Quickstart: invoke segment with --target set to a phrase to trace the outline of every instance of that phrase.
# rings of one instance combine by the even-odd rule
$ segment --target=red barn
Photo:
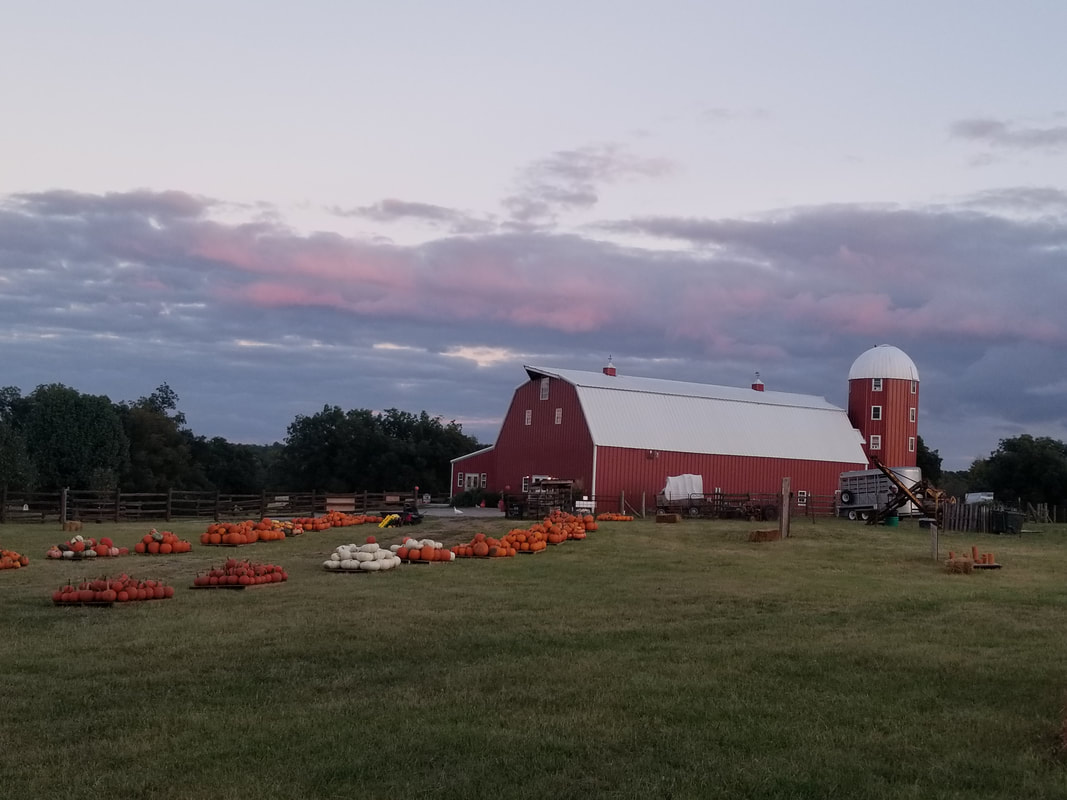
[[[644,492],[651,503],[669,476],[691,473],[703,475],[705,492],[744,493],[776,492],[787,475],[795,492],[826,495],[836,492],[840,472],[867,468],[861,435],[853,427],[845,411],[816,396],[768,391],[757,381],[751,389],[618,375],[610,363],[602,372],[594,372],[525,366],[528,380],[516,389],[495,444],[452,461],[453,494],[478,487],[497,492],[520,493],[539,477],[571,478],[588,496],[639,498]]]

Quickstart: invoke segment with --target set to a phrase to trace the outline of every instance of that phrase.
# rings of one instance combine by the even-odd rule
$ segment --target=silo
[[[886,467],[914,467],[917,463],[919,373],[912,359],[896,346],[881,344],[862,353],[854,362],[849,372],[849,390],[848,415],[852,423],[862,434],[866,442],[864,449],[869,458],[874,455]]]

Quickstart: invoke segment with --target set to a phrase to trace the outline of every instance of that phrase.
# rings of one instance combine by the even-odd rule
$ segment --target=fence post
[[[213,518],[216,523],[220,520],[220,509],[221,497],[220,492],[216,489],[215,497]]]
[[[173,500],[173,488],[168,486],[165,513],[165,521],[170,522],[172,518]]]
[[[65,524],[67,517],[68,487],[62,487],[60,494],[60,522]]]
[[[620,490],[620,505],[619,514],[625,514],[625,490]]]
[[[266,491],[264,487],[261,491],[260,510],[259,516],[261,520],[267,517],[267,500]]]
[[[315,517],[316,513],[316,490],[312,488],[311,493],[311,509],[310,516]]]
[[[6,519],[8,500],[8,488],[6,484],[0,490],[0,523],[6,523]]]
[[[779,515],[779,532],[782,539],[789,537],[790,527],[790,477],[783,477],[782,482],[780,502],[781,508],[781,512]]]
[[[120,520],[121,494],[121,489],[118,487],[116,487],[115,494],[115,508],[114,521],[119,524]]]

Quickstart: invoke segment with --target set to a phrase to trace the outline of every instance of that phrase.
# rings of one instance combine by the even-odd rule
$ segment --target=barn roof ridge
[[[750,388],[635,376],[606,375],[600,372],[523,365],[531,378],[542,376],[556,377],[583,389],[618,391],[681,397],[701,398],[760,405],[801,407],[810,409],[838,412],[843,410],[819,395],[774,391],[756,392]]]

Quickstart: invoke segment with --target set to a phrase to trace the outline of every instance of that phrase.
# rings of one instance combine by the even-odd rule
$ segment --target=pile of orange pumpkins
[[[450,561],[455,559],[455,548],[444,548],[443,543],[428,539],[417,540],[408,536],[400,546],[394,546],[390,548],[402,561],[413,562],[429,562]],[[374,537],[368,537],[368,542],[372,542]]]
[[[197,575],[193,583],[194,587],[245,586],[285,582],[289,578],[287,573],[280,565],[259,563],[243,560],[228,559],[223,564],[211,568],[208,572]]]
[[[28,565],[29,558],[14,551],[4,549],[0,551],[0,570],[13,569],[18,569]]]
[[[511,557],[515,556],[518,550],[504,541],[492,537],[488,537],[483,533],[476,533],[469,543],[453,546],[451,550],[457,558],[488,558]]]
[[[631,521],[635,518],[633,516],[610,512],[604,512],[596,516],[596,521]]]
[[[53,602],[58,605],[103,604],[172,598],[174,594],[173,587],[157,580],[138,580],[124,574],[117,578],[100,578],[89,581],[84,581],[76,585],[68,583],[52,594]]]
[[[134,545],[134,552],[138,554],[163,555],[187,553],[191,551],[192,546],[189,541],[180,539],[177,535],[170,531],[159,531],[152,529],[149,533],[144,535],[141,540]]]

